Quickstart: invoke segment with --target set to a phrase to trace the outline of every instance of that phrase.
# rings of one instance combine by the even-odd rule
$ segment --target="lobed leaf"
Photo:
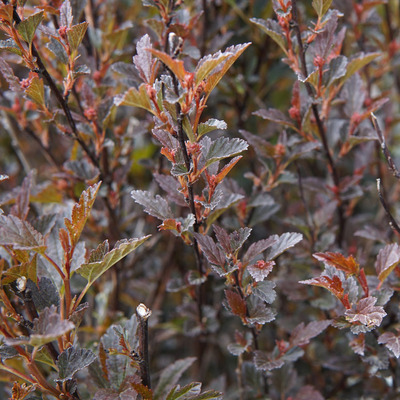
[[[58,357],[56,362],[58,369],[58,382],[64,382],[73,378],[76,373],[77,372],[87,367],[96,360],[97,356],[89,349],[76,348],[75,346],[72,346],[62,352]]]
[[[184,372],[194,363],[195,359],[194,357],[189,357],[184,359],[179,360],[170,365],[161,372],[160,378],[154,390],[153,395],[153,400],[160,400],[165,398],[178,381]]]
[[[262,260],[259,260],[254,264],[247,267],[248,272],[249,272],[253,279],[257,282],[262,282],[269,274],[272,270],[275,263],[274,261],[270,261],[266,262]]]
[[[324,320],[320,321],[313,321],[304,326],[303,322],[296,326],[296,327],[292,332],[290,339],[291,346],[303,346],[308,344],[312,338],[317,336],[324,331],[327,327],[331,325],[332,320]]]
[[[274,289],[276,285],[275,282],[271,281],[262,281],[257,283],[257,286],[253,287],[252,289],[252,293],[257,297],[263,301],[269,304],[273,303],[276,297],[276,293]]]
[[[270,355],[263,351],[258,350],[254,351],[254,362],[256,369],[264,371],[271,371],[271,370],[280,368],[284,365],[284,361],[280,358],[274,358]]]
[[[29,222],[22,220],[15,216],[11,215],[10,216],[0,215],[0,245],[6,245],[11,246],[14,250],[34,251],[41,254],[45,252],[46,248],[43,236],[32,227]]]
[[[400,358],[400,337],[391,332],[386,332],[384,333],[378,337],[378,343],[381,344],[385,344],[386,347],[394,354],[396,358]]]
[[[155,197],[150,194],[150,192],[139,190],[133,190],[131,193],[132,198],[139,204],[145,207],[144,211],[153,216],[163,221],[167,219],[171,219],[174,218],[173,214],[171,210],[167,201],[163,197],[156,195]]]
[[[271,247],[272,245],[278,241],[278,237],[279,236],[275,235],[274,236],[270,236],[269,238],[261,240],[251,244],[247,251],[246,252],[243,258],[243,264],[247,264],[267,249]]]
[[[376,327],[380,325],[382,321],[383,317],[387,315],[382,306],[374,306],[377,301],[377,297],[370,296],[360,300],[352,309],[346,310],[345,314],[347,321],[352,322],[358,322],[368,327]]]
[[[95,261],[83,264],[75,270],[76,272],[85,278],[88,282],[90,284],[94,282],[97,279],[105,272],[115,264],[133,251],[152,235],[149,235],[141,238],[125,239],[117,242],[112,250],[105,254],[104,258],[100,261]]]

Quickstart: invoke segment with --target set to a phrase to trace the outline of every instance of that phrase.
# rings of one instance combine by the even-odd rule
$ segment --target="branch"
[[[311,106],[318,130],[328,162],[336,188],[339,188],[340,181],[336,166],[330,151],[324,127],[320,117],[317,105],[313,102]],[[292,0],[292,14],[293,28],[297,38],[302,72],[305,78],[309,75],[308,74],[305,56],[305,51],[303,45],[298,21],[297,8],[297,0]],[[343,240],[345,221],[343,207],[339,198],[338,210],[339,228],[336,240],[340,247]],[[308,94],[313,100],[314,96],[313,90],[309,82],[305,82],[305,86]]]
[[[389,224],[393,231],[398,235],[400,235],[400,227],[395,219],[391,213],[391,212],[382,192],[380,179],[377,179],[377,186],[379,198],[389,220]]]
[[[376,117],[372,112],[370,118],[370,119],[373,126],[378,136],[380,142],[381,148],[387,162],[390,171],[393,175],[395,177],[400,180],[400,173],[397,168],[391,156],[391,154],[386,145],[385,137],[384,136],[381,130]]]
[[[151,314],[151,310],[142,303],[137,306],[136,311],[139,326],[138,327],[139,346],[140,368],[140,373],[142,380],[142,384],[146,386],[150,389],[151,385],[150,378],[149,362],[148,343],[148,319]]]

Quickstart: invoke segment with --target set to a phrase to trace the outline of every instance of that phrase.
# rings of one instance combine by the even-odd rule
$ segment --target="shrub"
[[[145,0],[31,1],[3,0],[0,4],[1,139],[0,254],[0,362],[2,396],[17,399],[293,399],[398,398],[400,352],[398,300],[400,248],[396,240],[400,233],[396,217],[398,193],[394,184],[400,175],[396,167],[397,155],[399,79],[398,7],[396,1],[370,1],[316,0],[299,3],[295,0],[255,1],[215,1]]]

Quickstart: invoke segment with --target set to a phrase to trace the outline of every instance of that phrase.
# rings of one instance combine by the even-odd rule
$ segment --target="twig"
[[[381,184],[380,179],[377,179],[377,183],[378,195],[381,203],[384,208],[384,209],[389,220],[389,224],[393,231],[399,235],[400,235],[400,227],[391,213],[388,205],[383,195],[381,188]]]
[[[381,146],[382,151],[386,159],[389,169],[395,178],[400,179],[400,173],[397,168],[386,145],[385,137],[384,136],[381,130],[378,122],[376,117],[372,112],[370,118],[370,119],[373,126],[378,136]]]
[[[340,181],[336,166],[330,151],[324,127],[320,117],[317,105],[313,102],[311,106],[318,130],[328,162],[336,189],[339,188]],[[299,53],[301,64],[301,68],[305,79],[308,75],[308,74],[305,56],[305,51],[303,45],[298,21],[297,8],[297,0],[292,0],[292,14],[293,28],[295,31],[299,48]],[[340,199],[338,199],[339,203],[337,208],[339,221],[339,228],[336,240],[339,246],[341,246],[343,239],[345,224],[344,211]],[[305,86],[308,94],[313,100],[314,97],[313,90],[309,82],[305,82]]]
[[[147,386],[150,390],[151,385],[150,376],[149,364],[148,341],[148,319],[153,312],[142,303],[137,306],[136,310],[136,314],[138,319],[138,328],[139,346],[140,368],[140,373],[143,385]]]

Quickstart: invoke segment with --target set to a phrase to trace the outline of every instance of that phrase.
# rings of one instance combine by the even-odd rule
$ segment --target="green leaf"
[[[254,23],[259,27],[269,36],[276,42],[286,55],[287,55],[286,44],[283,34],[279,25],[277,22],[270,19],[266,20],[266,21],[262,19],[256,18],[251,18],[250,21]]]
[[[34,14],[19,23],[17,27],[17,30],[23,39],[24,39],[30,46],[32,42],[35,34],[35,32],[38,26],[43,19],[44,15],[43,11]]]
[[[136,88],[132,87],[126,92],[122,95],[119,95],[114,98],[114,104],[117,106],[129,106],[142,108],[150,112],[155,115],[155,113],[151,106],[150,100],[147,93],[145,84],[141,84],[138,91]]]
[[[141,238],[125,239],[120,241],[116,243],[115,247],[109,252],[105,254],[104,258],[100,261],[91,262],[83,264],[75,271],[82,276],[91,284],[105,272],[115,264],[133,251],[150,237],[152,235],[149,235]]]
[[[44,87],[43,81],[42,79],[37,77],[38,76],[33,76],[35,77],[32,77],[29,85],[25,92],[34,102],[40,106],[45,106]]]
[[[205,85],[204,90],[206,94],[206,101],[209,95],[229,69],[237,59],[251,43],[239,44],[241,45],[232,46],[226,49],[223,54],[229,54],[229,57],[226,58],[223,63],[217,71],[209,76],[207,80]]]
[[[325,15],[329,8],[332,2],[332,0],[313,0],[312,5],[318,16],[320,18],[324,15]]]
[[[79,202],[75,204],[72,210],[71,220],[66,218],[64,220],[69,235],[71,247],[75,247],[78,242],[79,238],[89,216],[92,207],[96,198],[101,182],[96,184],[83,191],[80,197]]]
[[[19,219],[18,217],[11,215],[10,216],[0,215],[0,245],[7,245],[16,250],[21,250],[34,251],[38,253],[43,254],[46,248],[43,236],[32,227],[27,221]]]
[[[20,56],[22,55],[20,48],[17,45],[13,39],[10,38],[5,40],[0,40],[0,49],[4,49],[16,54]]]
[[[67,32],[68,42],[70,46],[71,52],[73,52],[78,49],[79,46],[83,39],[86,32],[88,26],[88,22],[84,22],[77,25],[72,26],[71,28],[67,30]]]
[[[67,349],[60,354],[57,360],[57,364],[59,375],[58,382],[64,382],[68,380],[73,378],[77,371],[81,370],[87,367],[96,360],[97,356],[89,349],[79,349],[73,346]]]
[[[190,396],[200,394],[202,384],[198,382],[194,382],[182,387],[182,388],[178,385],[171,390],[166,399],[166,400],[170,400],[187,399],[189,395]]]
[[[189,358],[182,359],[175,362],[162,371],[159,381],[154,391],[153,400],[159,400],[164,399],[175,385],[185,371],[194,363],[195,359],[194,357],[187,357]]]
[[[225,121],[215,119],[211,118],[213,119],[210,119],[204,123],[200,123],[197,130],[197,137],[198,139],[204,135],[210,132],[218,129],[223,130],[227,129],[227,125]]]
[[[372,53],[362,54],[356,58],[353,59],[348,62],[347,69],[345,76],[341,79],[340,83],[342,84],[358,71],[365,66],[380,56],[381,56],[381,53],[377,52]]]
[[[196,86],[205,79],[207,79],[209,75],[213,72],[213,70],[217,67],[231,55],[228,53],[223,53],[220,51],[212,55],[208,55],[202,58],[198,63],[195,72],[195,80]]]
[[[224,137],[222,137],[212,141],[210,138],[206,137],[199,142],[202,146],[202,152],[205,159],[205,168],[216,162],[223,159],[237,155],[242,152],[248,148],[247,142],[241,139],[237,138],[231,139]]]

